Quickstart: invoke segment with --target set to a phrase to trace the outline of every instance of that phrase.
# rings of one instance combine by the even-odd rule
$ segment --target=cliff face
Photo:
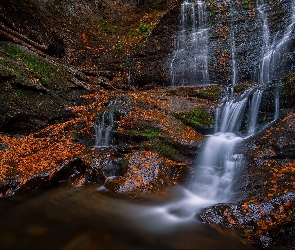
[[[233,82],[260,81],[259,76],[261,70],[267,59],[263,63],[263,58],[268,56],[274,69],[270,69],[278,72],[282,71],[281,65],[276,65],[274,60],[284,62],[284,68],[285,72],[280,75],[290,73],[290,70],[285,70],[294,64],[294,57],[292,47],[294,47],[294,31],[287,35],[290,43],[286,45],[284,36],[289,32],[289,26],[292,22],[292,16],[294,11],[292,5],[292,1],[287,0],[281,1],[218,1],[205,1],[207,10],[203,11],[199,5],[195,5],[196,26],[199,26],[198,20],[201,15],[206,21],[206,27],[208,30],[208,39],[207,43],[208,49],[208,72],[211,82],[219,84],[227,85]],[[271,73],[272,78],[278,78],[278,73]],[[287,50],[281,51],[283,46],[289,46]],[[274,56],[275,52],[278,54],[276,58]],[[185,15],[190,15],[189,10]],[[233,80],[233,74],[236,79]],[[191,46],[188,41],[187,45]]]
[[[75,103],[80,103],[79,96],[88,93],[102,89],[108,90],[118,88],[130,89],[131,85],[125,86],[130,73],[135,73],[134,69],[140,66],[137,60],[142,59],[139,47],[145,42],[150,31],[155,27],[160,19],[171,6],[164,2],[144,5],[138,1],[44,1],[36,1],[26,0],[21,2],[9,0],[0,2],[0,88],[1,110],[6,110],[0,114],[0,131],[12,133],[27,133],[56,122],[73,117],[73,113],[67,108]],[[141,84],[149,84],[152,78],[157,79],[161,66]],[[162,53],[153,62],[163,64]],[[148,55],[146,63],[143,68],[148,69],[148,61],[152,59],[154,55]],[[160,42],[161,47],[168,53],[170,47],[164,46]],[[176,1],[170,1],[172,5]]]
[[[6,27],[25,36],[32,41],[44,46],[44,52],[62,62],[82,69],[93,75],[106,76],[115,81],[121,80],[140,86],[151,85],[170,85],[170,79],[169,64],[173,56],[174,42],[180,27],[180,6],[183,1],[145,1],[146,5],[140,1],[120,1],[112,2],[100,0],[96,1],[36,1],[26,0],[21,3],[11,0],[0,3],[0,22]],[[206,0],[206,18],[208,25],[208,71],[211,82],[221,84],[231,84],[233,67],[236,66],[237,81],[258,81],[259,67],[261,63],[264,44],[264,24],[268,26],[268,41],[270,46],[282,38],[292,16],[291,0],[273,1],[265,1],[264,7],[257,8],[257,1],[224,1],[220,0],[212,1]],[[291,65],[295,59],[291,49],[288,53],[284,53]],[[291,39],[291,47],[294,46],[294,39]],[[5,38],[3,31],[0,37]],[[263,21],[263,15],[268,18]]]
[[[211,81],[219,83],[230,83],[231,79],[233,64],[232,60],[235,59],[238,81],[258,81],[258,68],[262,58],[264,42],[264,25],[268,26],[268,36],[270,46],[282,37],[291,19],[292,13],[291,1],[287,0],[281,1],[267,1],[260,8],[267,18],[264,21],[262,15],[258,10],[256,1],[218,1],[208,1],[207,9],[208,19],[210,26],[209,56],[210,60],[209,67]],[[291,48],[289,55],[293,63],[294,60],[293,53]]]
[[[47,55],[53,57],[60,62],[91,71],[92,74],[108,76],[112,81],[112,78],[122,77],[127,80],[128,68],[128,63],[135,64],[139,61],[125,59],[127,58],[136,57],[137,54],[142,54],[140,50],[144,44],[150,31],[157,26],[161,17],[180,1],[143,1],[106,1],[102,0],[90,1],[78,1],[74,0],[66,1],[39,1],[25,0],[21,2],[11,0],[0,2],[1,15],[0,13],[1,31],[0,38],[4,40],[9,38],[5,31],[15,34],[14,31],[24,36],[32,42],[43,46],[43,52]]]

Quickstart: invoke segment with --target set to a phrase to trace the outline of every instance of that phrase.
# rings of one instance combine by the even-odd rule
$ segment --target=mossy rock
[[[9,42],[1,42],[0,43],[0,108],[4,111],[0,115],[0,131],[12,133],[28,133],[45,126],[49,123],[67,119],[74,115],[67,107],[77,100],[81,94],[87,93],[87,91],[83,86],[82,81],[68,68],[62,65],[55,63],[48,59],[41,57],[23,46],[19,46]]]
[[[199,91],[197,96],[199,96],[199,97],[213,101],[218,101],[220,96],[221,86],[219,85],[210,85]]]
[[[212,128],[213,126],[214,117],[213,116],[208,110],[203,107],[200,107],[193,110],[184,112],[176,112],[172,114],[177,118],[181,120],[187,125],[197,130],[207,130]]]
[[[242,94],[244,91],[257,84],[256,82],[241,82],[237,83],[234,87],[234,92],[238,94]]]
[[[41,57],[27,49],[21,46],[13,45],[15,44],[2,42],[0,44],[0,59],[1,73],[2,77],[8,74],[13,75],[17,78],[17,81],[20,85],[27,86],[30,88],[36,87],[36,90],[45,90],[46,88],[51,89],[62,89],[71,87],[75,87],[73,83],[71,83],[72,76],[68,70],[64,67],[56,64],[46,59]],[[63,84],[59,83],[63,80]]]

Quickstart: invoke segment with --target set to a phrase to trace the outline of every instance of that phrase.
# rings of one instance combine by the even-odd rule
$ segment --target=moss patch
[[[190,111],[184,112],[176,112],[172,114],[177,118],[181,120],[187,125],[197,129],[202,129],[211,127],[213,124],[213,116],[209,114],[209,112],[203,107],[201,107]]]
[[[212,85],[210,86],[209,86],[204,89],[199,91],[198,96],[199,96],[203,98],[208,99],[212,101],[218,101],[220,96],[220,86],[218,85]]]
[[[143,142],[140,147],[143,150],[148,150],[153,151],[159,154],[168,158],[173,159],[174,157],[178,152],[178,151],[174,146],[169,143],[164,141],[159,138],[153,138],[153,139]]]
[[[2,43],[0,47],[0,56],[4,56],[0,60],[0,64],[6,68],[10,69],[15,75],[19,81],[28,81],[28,79],[34,79],[34,81],[39,82],[44,85],[55,84],[62,80],[70,78],[70,74],[62,67],[55,66],[54,64],[45,59],[38,56],[31,52],[17,46],[10,44],[6,43]]]

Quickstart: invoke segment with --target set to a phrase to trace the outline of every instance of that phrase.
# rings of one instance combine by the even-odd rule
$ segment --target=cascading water
[[[113,101],[111,101],[106,110],[105,110],[99,114],[97,116],[95,119],[95,123],[93,127],[95,132],[95,140],[94,147],[109,147],[111,144],[112,138],[112,134],[114,127],[114,112],[117,100]]]
[[[252,99],[250,103],[249,115],[248,126],[247,135],[249,136],[255,133],[256,126],[257,122],[257,118],[258,114],[263,91],[259,89],[253,94],[253,95]]]
[[[273,51],[273,46],[270,46],[270,34],[268,22],[267,11],[267,5],[264,0],[257,0],[256,4],[258,13],[259,13],[259,17],[262,21],[262,37],[263,45],[261,51],[262,56],[261,54],[262,61],[259,66],[259,73],[258,82],[261,83],[268,83],[270,80],[271,70],[270,65],[271,67],[271,63]]]
[[[266,84],[274,80],[280,80],[284,74],[290,73],[293,67],[291,62],[292,54],[290,47],[291,40],[294,39],[295,13],[295,2],[291,1],[290,15],[290,19],[289,24],[283,33],[279,31],[274,35],[272,36],[269,28],[268,19],[268,6],[264,0],[257,0],[256,4],[258,13],[262,23],[262,36],[263,44],[261,50],[262,57],[259,67],[259,71],[258,82]],[[273,38],[271,43],[271,37]]]
[[[215,130],[213,135],[209,135],[197,159],[197,164],[193,180],[189,188],[177,187],[178,193],[178,200],[155,206],[141,207],[140,211],[136,210],[136,217],[145,218],[145,229],[158,230],[167,230],[172,224],[192,221],[200,209],[221,202],[229,202],[234,196],[234,186],[236,178],[244,168],[244,157],[239,150],[244,139],[251,136],[274,120],[278,118],[279,110],[278,89],[268,82],[279,76],[275,70],[279,64],[273,57],[283,52],[282,48],[286,49],[291,37],[292,31],[295,21],[295,0],[292,4],[292,14],[291,23],[286,29],[281,39],[271,42],[266,12],[267,8],[263,0],[259,0],[257,4],[257,9],[262,20],[262,35],[263,45],[261,49],[261,57],[258,76],[259,84],[248,89],[239,96],[233,91],[239,77],[236,62],[237,53],[235,45],[235,33],[231,30],[230,35],[232,67],[232,74],[230,86],[230,91],[226,91],[227,95],[222,100],[216,110],[215,121]],[[181,8],[181,29],[175,42],[174,56],[171,65],[172,86],[189,85],[205,82],[209,79],[206,67],[196,67],[196,61],[207,63],[207,46],[200,46],[207,44],[208,36],[205,13],[200,6],[204,6],[204,1],[185,1]],[[266,101],[275,107],[269,109],[262,105]],[[233,12],[231,12],[231,29],[235,28],[235,23],[233,19]],[[198,57],[195,52],[202,49]],[[195,47],[197,40],[200,47]],[[199,17],[196,25],[196,15]],[[199,12],[194,9],[197,5]]]
[[[281,39],[270,44],[270,34],[267,17],[267,6],[263,0],[257,0],[257,9],[262,22],[262,38],[263,42],[262,51],[262,59],[259,68],[259,85],[245,91],[243,95],[235,101],[233,91],[227,91],[226,102],[220,105],[216,113],[215,134],[209,137],[199,157],[199,161],[195,179],[194,190],[198,196],[214,199],[218,201],[226,201],[230,198],[231,188],[235,175],[243,167],[243,155],[235,152],[238,146],[244,139],[236,135],[245,136],[251,136],[256,133],[259,126],[258,121],[259,112],[264,112],[260,108],[264,93],[272,93],[274,104],[273,114],[271,118],[272,121],[278,118],[279,114],[279,95],[277,86],[274,90],[269,90],[269,82],[277,78],[279,79],[287,72],[281,71],[283,63],[283,69],[288,64],[287,60],[283,58],[285,54],[290,52],[290,43],[295,23],[295,1],[293,1],[291,8],[291,19]],[[231,34],[230,38],[231,42],[232,72],[231,88],[237,83],[237,75],[235,57],[235,46],[232,13],[231,14]],[[242,128],[242,121],[247,121],[247,126]],[[246,132],[242,132],[243,128]]]
[[[195,179],[195,183],[193,186],[193,191],[199,196],[205,198],[214,200],[217,202],[227,202],[231,196],[232,190],[232,184],[234,183],[234,179],[236,175],[241,169],[243,165],[243,155],[235,152],[238,145],[242,142],[242,138],[235,135],[235,134],[227,132],[228,133],[218,133],[213,135],[208,138],[204,148],[199,157],[200,161],[199,161]]]
[[[105,111],[95,119],[94,132],[95,130],[95,142],[94,146],[97,147],[106,147],[110,146],[111,136],[111,134],[113,129],[114,123],[113,113],[111,111],[107,110],[108,111]]]
[[[232,9],[234,8],[231,8],[231,14],[230,29],[231,27],[230,35],[231,53],[231,66],[232,70],[231,79],[231,94],[233,91],[233,86],[235,86],[237,82],[237,71],[236,58],[236,54],[235,37],[234,20],[235,14],[233,10]]]
[[[206,5],[204,1],[194,0],[186,0],[181,7],[181,17],[180,30],[176,39],[175,40],[175,47],[170,65],[171,81],[171,86],[179,86],[192,85],[205,84],[209,83],[208,64],[208,29],[206,23]]]

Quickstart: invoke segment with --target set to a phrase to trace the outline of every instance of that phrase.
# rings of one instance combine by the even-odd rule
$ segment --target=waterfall
[[[285,31],[272,37],[268,25],[267,6],[263,0],[257,0],[257,8],[261,22],[262,45],[258,73],[254,78],[258,80],[258,84],[247,89],[239,96],[234,91],[238,76],[236,61],[237,54],[235,43],[235,34],[238,38],[239,33],[235,33],[234,29],[238,30],[233,18],[236,14],[231,9],[231,28],[229,41],[231,46],[232,73],[231,82],[225,92],[226,96],[221,100],[215,114],[215,127],[214,134],[208,136],[196,160],[195,173],[188,189],[182,188],[181,199],[165,205],[155,206],[148,210],[149,221],[153,216],[154,221],[161,221],[161,225],[192,220],[199,209],[221,202],[228,202],[235,196],[234,187],[237,177],[244,168],[244,157],[240,149],[245,138],[249,138],[279,117],[279,86],[271,82],[282,75],[280,64],[284,64],[284,55],[288,54],[293,31],[295,24],[295,1],[292,2],[291,19]],[[170,67],[171,73],[172,86],[186,85],[199,83],[209,78],[203,77],[201,81],[196,81],[196,63],[190,64],[197,58],[201,61],[195,54],[197,48],[192,45],[193,37],[201,30],[206,28],[205,18],[202,14],[206,15],[198,5],[204,4],[202,1],[187,1],[182,4],[181,15],[181,28],[175,41],[175,49]],[[201,56],[207,53],[207,45],[202,48]],[[196,5],[201,12],[196,14],[195,9]],[[197,24],[194,20],[198,15]],[[190,67],[194,65],[195,71]]]
[[[219,131],[222,132],[229,132],[234,133],[238,131],[241,125],[242,119],[242,117],[244,113],[245,105],[247,101],[247,97],[241,100],[242,101],[235,102],[231,100],[227,102],[226,103],[222,109],[220,120],[220,126]]]
[[[236,85],[237,81],[237,71],[236,58],[236,54],[235,37],[234,20],[235,14],[233,10],[233,8],[231,8],[231,14],[230,12],[231,17],[230,26],[231,31],[230,32],[230,36],[231,54],[231,66],[232,70],[231,79],[231,84],[232,88]]]
[[[95,147],[106,147],[110,146],[111,138],[111,134],[113,129],[114,123],[113,113],[111,111],[107,110],[108,111],[105,111],[95,119],[94,132],[95,130]]]
[[[171,85],[174,86],[179,86],[203,84],[209,83],[208,64],[208,30],[206,20],[206,5],[204,1],[188,0],[181,5],[181,13],[180,30],[176,39],[175,40],[175,46],[170,65]]]
[[[267,5],[266,5],[264,0],[257,0],[256,4],[259,15],[259,17],[262,21],[262,36],[263,44],[261,53],[262,55],[262,61],[259,66],[259,75],[258,79],[259,83],[266,83],[270,81],[270,75],[272,74],[270,66],[271,66],[272,56],[273,52],[272,46],[270,46],[270,34],[268,22],[267,9]]]
[[[239,98],[234,92],[234,86],[236,85],[238,76],[237,73],[236,56],[234,11],[232,6],[230,27],[231,63],[232,70],[231,83],[227,88],[226,96],[216,109],[215,122],[215,134],[208,136],[198,157],[194,182],[192,185],[193,191],[198,197],[214,200],[218,202],[224,202],[229,200],[233,191],[235,177],[243,167],[243,155],[239,153],[238,149],[244,138],[254,135],[259,129],[263,129],[271,122],[278,118],[279,114],[279,96],[278,87],[270,83],[277,78],[281,78],[285,72],[280,71],[288,62],[284,57],[286,53],[290,52],[290,44],[295,21],[295,1],[292,3],[290,24],[286,28],[281,34],[276,34],[272,39],[271,36],[268,21],[268,5],[262,0],[256,0],[258,15],[261,20],[262,37],[261,58],[259,65],[258,81],[258,85],[247,89]],[[267,100],[271,103],[270,98],[273,98],[273,110],[260,104]],[[177,51],[186,49],[178,47]],[[195,5],[191,3],[192,9]],[[175,80],[174,85],[178,85]],[[185,5],[190,3],[185,2]]]
[[[271,81],[281,79],[284,74],[290,73],[292,69],[291,58],[292,57],[290,49],[290,44],[293,37],[294,39],[295,14],[295,2],[291,0],[290,17],[290,24],[288,25],[283,33],[280,31],[273,35],[272,43],[270,42],[271,38],[271,35],[268,22],[268,17],[267,13],[268,7],[264,0],[257,0],[256,4],[258,13],[262,23],[262,38],[263,44],[261,50],[261,61],[259,65],[259,74],[258,79],[259,83],[267,83]],[[289,70],[285,69],[289,68]]]
[[[193,187],[194,191],[198,196],[220,202],[226,202],[231,197],[232,191],[232,185],[237,174],[243,168],[243,155],[235,152],[238,145],[242,142],[242,138],[232,133],[218,133],[209,137],[204,148],[199,156],[200,160],[196,174],[197,173]]]
[[[259,89],[254,92],[254,93],[250,103],[249,115],[248,126],[247,135],[249,136],[254,134],[255,132],[256,127],[257,123],[257,118],[261,101],[263,91]]]
[[[112,137],[112,133],[114,129],[114,113],[117,102],[116,99],[115,101],[111,101],[106,110],[105,110],[98,114],[96,118],[95,119],[95,123],[93,127],[95,132],[95,140],[94,147],[107,147],[111,146]]]

